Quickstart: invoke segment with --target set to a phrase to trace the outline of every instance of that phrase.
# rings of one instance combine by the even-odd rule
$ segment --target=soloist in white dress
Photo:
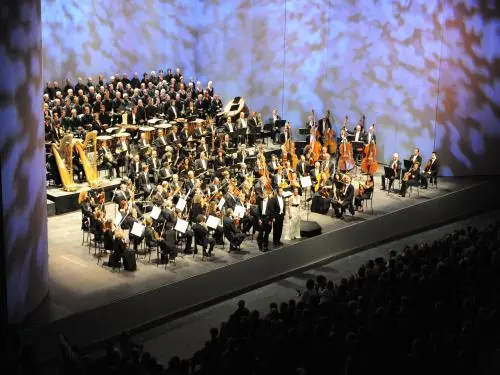
[[[295,196],[293,195],[288,198],[288,208],[287,221],[285,231],[285,240],[289,240],[300,239],[301,206],[301,196],[299,195]]]

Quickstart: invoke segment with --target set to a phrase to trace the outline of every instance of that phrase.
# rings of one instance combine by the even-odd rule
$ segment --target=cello
[[[374,175],[372,174],[375,174],[378,169],[378,164],[376,160],[376,156],[377,152],[376,147],[374,140],[372,140],[369,144],[365,146],[365,151],[364,149],[365,157],[362,159],[361,166],[362,173]]]
[[[340,156],[338,162],[338,169],[341,171],[349,171],[353,169],[355,165],[354,159],[353,156],[352,144],[345,139],[344,139],[339,147]]]

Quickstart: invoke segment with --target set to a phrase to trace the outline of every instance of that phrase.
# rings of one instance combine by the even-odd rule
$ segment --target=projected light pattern
[[[339,1],[323,0],[238,0],[174,1],[150,0],[145,2],[131,1],[113,4],[101,0],[73,2],[44,0],[44,76],[49,78],[103,73],[144,71],[181,65],[187,76],[193,75],[204,83],[213,79],[217,91],[226,101],[242,94],[251,108],[262,112],[266,119],[274,107],[297,128],[301,126],[312,108],[318,115],[330,108],[337,127],[348,113],[352,125],[365,113],[368,124],[378,123],[379,159],[386,161],[395,150],[405,158],[415,145],[420,146],[425,160],[435,148],[441,156],[442,175],[459,175],[500,173],[500,163],[484,162],[498,158],[500,89],[498,64],[500,16],[494,1],[454,0],[348,0]]]
[[[42,0],[42,10],[44,79],[49,80],[93,76],[103,73],[108,75],[125,72],[130,75],[137,71],[141,76],[143,72],[161,68],[183,66],[185,71],[194,72],[195,34],[195,20],[189,1],[136,0],[118,1],[96,0]]]
[[[338,127],[347,113],[350,117],[352,126],[364,112],[368,124],[378,123],[379,159],[386,160],[396,151],[406,158],[414,146],[419,146],[425,159],[429,158],[432,150],[437,148],[442,160],[442,173],[446,175],[460,175],[500,173],[500,166],[490,161],[500,155],[498,149],[500,122],[499,103],[500,97],[498,65],[500,16],[493,2],[420,0],[404,1],[359,1],[293,0],[257,1],[241,0],[237,1],[205,1],[199,12],[204,15],[200,28],[197,56],[204,56],[197,65],[197,75],[204,80],[213,79],[217,89],[225,99],[242,94],[251,106],[269,116],[271,108],[276,108],[298,128],[312,109],[320,113],[330,109]]]
[[[5,253],[5,261],[8,316],[10,323],[16,323],[36,307],[48,291],[47,215],[46,207],[44,131],[42,125],[42,104],[40,99],[42,94],[41,37],[41,13],[40,2],[36,0],[9,0],[0,17],[2,25],[0,56],[0,118],[2,118],[0,143],[1,165],[1,186],[4,242],[2,249]]]

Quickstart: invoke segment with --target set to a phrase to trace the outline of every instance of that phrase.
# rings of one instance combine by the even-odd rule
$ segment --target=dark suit
[[[237,200],[234,196],[227,193],[224,196],[225,202],[225,206],[234,210],[235,207],[238,201]]]
[[[424,173],[422,175],[422,183],[424,188],[428,188],[428,183],[433,183],[437,185],[437,175],[439,171],[439,160],[435,159],[433,163],[431,159],[429,162],[431,163],[429,169],[426,165]]]
[[[354,193],[354,186],[351,184],[349,184],[345,193],[346,194],[341,193],[341,195],[342,203],[337,203],[334,205],[335,215],[339,218],[343,217],[343,215],[346,209],[350,209],[349,210],[353,215],[354,213],[353,203]]]
[[[273,226],[273,242],[274,246],[279,246],[281,238],[283,229],[283,225],[285,214],[286,207],[285,205],[285,201],[283,197],[275,197],[272,201],[273,201],[273,217],[274,221]],[[280,206],[279,199],[281,198],[282,207]]]
[[[391,188],[395,179],[399,179],[400,174],[401,170],[401,161],[397,159],[396,164],[396,171],[393,177],[389,179],[389,184],[388,189],[391,190]],[[386,182],[385,184],[386,179],[385,174],[381,176],[382,184],[382,189],[383,191],[386,187]],[[394,160],[391,160],[388,164],[391,169],[393,169]]]
[[[136,180],[136,184],[139,190],[143,191],[146,195],[150,194],[152,190],[151,184],[149,176],[146,172],[142,171],[144,172],[139,173]]]
[[[208,248],[208,256],[211,256],[211,254],[215,245],[215,241],[213,238],[209,238],[209,232],[207,228],[199,223],[192,224],[192,229],[194,234],[195,242],[195,248],[196,249],[196,245],[201,245],[203,250],[204,256],[207,252],[207,246]],[[195,254],[198,251],[195,250]]]
[[[231,218],[226,215],[223,220],[223,231],[224,235],[230,243],[230,251],[235,249],[240,246],[245,238],[245,234],[236,229]]]
[[[257,239],[259,250],[267,251],[268,249],[269,235],[272,229],[272,221],[274,217],[274,205],[272,199],[267,199],[267,203],[264,208],[264,204],[265,200],[263,200],[259,203],[258,218],[260,225],[259,234]]]
[[[303,177],[307,174],[308,170],[308,166],[306,162],[302,162],[300,161],[297,165],[296,170],[299,177]]]
[[[177,111],[177,109],[176,107],[174,112],[174,108],[171,106],[170,106],[167,111],[167,116],[169,121],[173,121],[179,117],[179,113],[181,113]]]

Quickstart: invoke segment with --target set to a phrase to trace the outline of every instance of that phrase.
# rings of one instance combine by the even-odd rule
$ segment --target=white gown
[[[286,240],[292,240],[301,238],[300,233],[300,226],[302,209],[301,204],[301,197],[292,195],[288,200],[289,210],[289,214],[286,215],[285,239]]]

